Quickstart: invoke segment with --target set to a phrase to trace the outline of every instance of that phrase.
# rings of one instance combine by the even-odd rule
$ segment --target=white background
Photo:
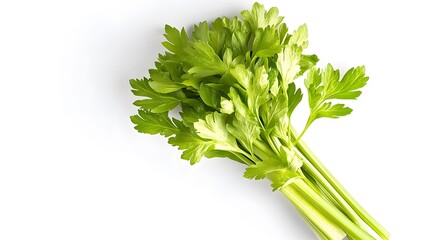
[[[162,47],[164,24],[189,28],[192,24],[224,15],[233,16],[251,7],[252,1],[225,0],[219,1],[122,1],[1,1],[0,9],[0,239],[131,239],[249,239],[317,239],[285,198],[280,193],[272,193],[268,182],[247,180],[242,177],[243,167],[225,159],[205,160],[194,166],[180,159],[180,152],[166,143],[163,137],[137,134],[128,118],[136,112],[127,79],[146,76]],[[337,120],[320,120],[311,127],[304,139],[334,174],[368,211],[390,231],[394,239],[424,239],[427,235],[429,166],[428,149],[428,70],[429,41],[427,24],[429,20],[424,1],[401,1],[262,1],[267,6],[277,6],[292,30],[305,22],[309,28],[310,47],[307,52],[319,54],[321,67],[329,62],[342,70],[364,64],[371,79],[360,99],[350,104],[354,109],[353,115]],[[302,118],[298,114],[294,119],[298,127],[302,126]],[[306,107],[304,103],[299,110],[305,114]]]

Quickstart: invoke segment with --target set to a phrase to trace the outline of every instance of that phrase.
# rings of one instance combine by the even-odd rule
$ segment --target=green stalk
[[[240,153],[234,152],[231,153],[242,161],[242,163],[243,163],[247,165],[251,165],[255,163],[253,162],[249,159],[249,158],[244,155]]]
[[[278,157],[270,147],[262,141],[258,140],[257,139],[254,143],[254,153],[262,159],[272,158],[275,159]]]
[[[304,157],[302,157],[303,163],[302,170],[312,177],[319,184],[323,187],[322,192],[324,192],[332,199],[344,213],[347,217],[361,227],[365,226],[361,218],[357,214],[342,197],[323,176],[309,161],[309,160]]]
[[[346,216],[348,216],[353,222],[357,224],[362,228],[366,225],[357,214],[341,196],[331,185],[315,167],[294,147],[293,150],[297,155],[303,162],[302,170],[317,181],[317,185],[313,184],[310,185],[316,185],[312,188],[319,188],[319,191],[322,191],[327,198],[341,209]]]
[[[292,187],[291,188],[289,185],[279,190],[280,192],[288,198],[297,210],[304,218],[318,237],[321,239],[332,240],[342,240],[346,236],[345,232],[340,229],[337,225],[333,224],[330,220],[311,204],[300,194]]]
[[[335,178],[320,161],[304,142],[300,140],[296,142],[296,147],[307,160],[308,158],[309,163],[303,162],[307,167],[307,169],[313,167],[321,174],[322,178],[326,180],[334,189],[325,189],[333,195],[339,194],[364,222],[376,232],[383,240],[387,240],[389,237],[389,233],[355,200]],[[292,137],[296,139],[296,131],[292,129]],[[310,173],[313,177],[317,177],[317,176]],[[319,178],[316,179],[319,180]]]
[[[313,190],[310,186],[307,185],[303,179],[297,179],[279,191],[286,195],[285,191],[288,191],[288,188],[292,188],[294,193],[300,196],[300,201],[303,201],[305,205],[310,205],[316,209],[322,215],[326,218],[333,224],[340,228],[349,236],[353,239],[360,240],[375,240],[375,238],[370,235],[354,223],[346,216],[339,210],[329,202],[324,199],[315,192]],[[330,228],[327,224],[324,228]]]

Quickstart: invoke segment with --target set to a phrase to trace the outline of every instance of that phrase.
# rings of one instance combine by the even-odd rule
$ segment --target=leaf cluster
[[[134,94],[140,98],[133,103],[139,108],[138,114],[130,118],[139,132],[150,134],[160,134],[170,139],[169,143],[183,150],[182,158],[195,165],[202,157],[226,157],[248,165],[244,177],[258,179],[269,177],[273,182],[273,187],[277,189],[287,182],[288,178],[296,175],[296,171],[301,165],[299,157],[291,150],[290,121],[292,113],[303,98],[302,90],[295,85],[294,81],[304,75],[310,110],[308,125],[318,118],[325,117],[334,118],[349,114],[351,109],[342,104],[331,104],[330,99],[356,99],[360,94],[359,89],[365,85],[367,79],[364,67],[352,68],[340,79],[339,71],[329,65],[324,69],[315,68],[318,59],[316,55],[303,53],[308,46],[308,30],[305,24],[290,33],[277,8],[271,8],[267,12],[261,4],[255,3],[251,9],[241,12],[241,17],[221,17],[210,23],[204,21],[194,26],[190,35],[185,30],[166,25],[163,45],[166,49],[165,53],[159,55],[154,69],[149,70],[149,78],[130,80]],[[181,119],[170,118],[168,113],[177,108],[180,113]]]

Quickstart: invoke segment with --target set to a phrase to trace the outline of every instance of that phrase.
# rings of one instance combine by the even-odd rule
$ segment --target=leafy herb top
[[[183,150],[182,158],[195,165],[202,157],[226,157],[248,165],[244,177],[260,179],[267,177],[273,182],[274,189],[280,188],[291,178],[296,177],[303,160],[294,151],[293,145],[301,138],[291,135],[291,115],[303,97],[302,90],[295,85],[296,79],[305,76],[304,83],[306,87],[310,112],[306,126],[301,136],[314,120],[325,117],[334,118],[350,114],[352,110],[341,103],[333,103],[332,100],[356,99],[361,93],[359,89],[365,85],[368,79],[364,67],[352,68],[343,76],[329,64],[325,69],[316,68],[318,56],[304,53],[308,45],[308,31],[305,23],[290,34],[286,24],[282,22],[283,17],[278,16],[278,8],[272,8],[267,12],[261,4],[255,3],[250,11],[242,11],[241,18],[218,18],[211,23],[202,22],[195,26],[190,36],[183,28],[181,30],[165,25],[165,35],[166,41],[162,43],[167,51],[159,56],[154,69],[149,70],[149,78],[130,80],[134,95],[143,97],[133,103],[140,108],[137,115],[130,117],[139,133],[160,134],[170,139],[169,143]],[[170,118],[168,112],[179,106],[181,119]]]

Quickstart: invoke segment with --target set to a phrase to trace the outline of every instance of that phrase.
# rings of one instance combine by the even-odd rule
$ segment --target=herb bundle
[[[275,7],[266,11],[261,4],[255,3],[251,10],[241,11],[241,17],[221,17],[210,23],[202,22],[195,26],[190,36],[183,30],[166,25],[164,35],[167,40],[161,44],[168,50],[159,56],[154,69],[149,70],[149,78],[131,80],[132,92],[141,98],[133,103],[139,107],[138,114],[130,118],[139,132],[150,134],[160,134],[168,138],[168,142],[183,151],[182,158],[195,165],[203,157],[211,158],[216,157],[228,158],[247,166],[243,176],[250,179],[267,179],[272,182],[273,190],[278,190],[288,198],[312,228],[320,239],[342,239],[347,236],[351,239],[388,239],[388,234],[347,192],[304,143],[300,138],[315,120],[321,118],[338,118],[349,114],[353,111],[341,101],[355,99],[361,95],[360,89],[365,86],[368,80],[363,66],[351,68],[343,75],[330,64],[323,68],[316,67],[317,55],[304,53],[308,43],[308,32],[305,23],[291,33]],[[299,77],[303,78],[310,111],[304,129],[298,133],[291,123],[291,116],[305,94],[295,83]],[[180,119],[169,117],[169,111],[180,110]]]

